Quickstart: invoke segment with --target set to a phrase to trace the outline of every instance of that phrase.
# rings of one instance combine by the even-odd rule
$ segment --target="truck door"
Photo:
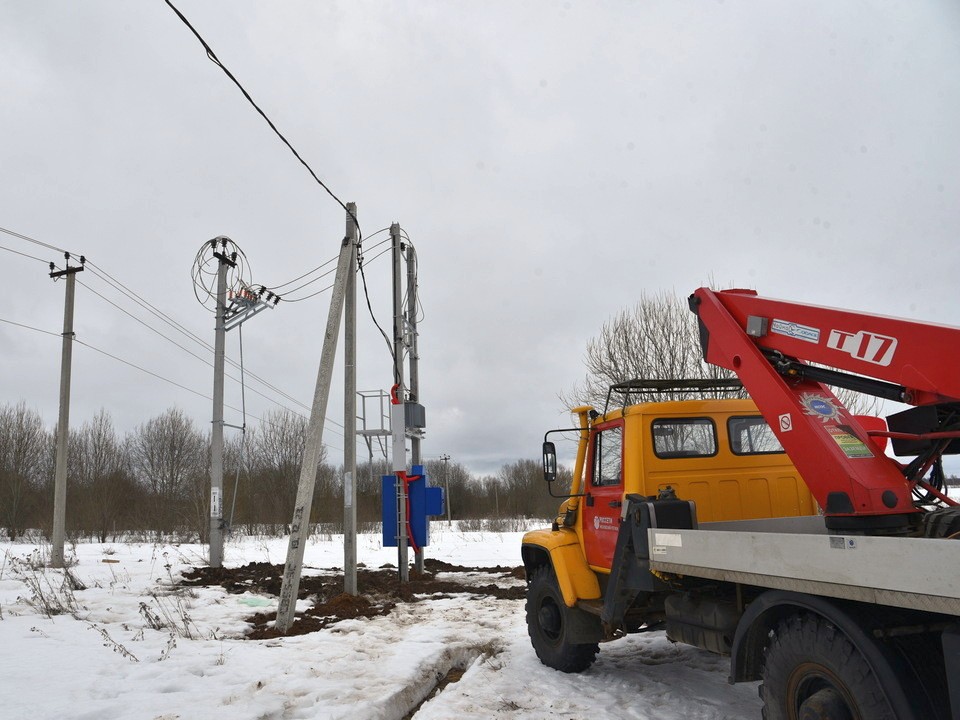
[[[623,495],[623,419],[597,426],[592,442],[589,477],[584,502],[582,527],[586,559],[590,565],[606,568],[611,567],[620,525],[620,518]]]

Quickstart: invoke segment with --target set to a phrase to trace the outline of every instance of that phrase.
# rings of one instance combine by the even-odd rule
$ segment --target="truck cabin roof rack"
[[[626,408],[632,396],[647,394],[665,395],[679,393],[687,395],[710,393],[718,394],[743,395],[743,384],[739,379],[731,378],[720,379],[714,378],[691,378],[689,379],[635,379],[615,384],[610,386],[604,408],[604,415],[609,411],[611,398],[615,392],[621,396],[621,409]]]

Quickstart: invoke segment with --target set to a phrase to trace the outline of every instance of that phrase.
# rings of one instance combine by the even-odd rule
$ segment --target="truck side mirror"
[[[547,483],[551,483],[555,481],[557,477],[557,464],[555,444],[546,440],[543,444],[543,465],[544,479]]]

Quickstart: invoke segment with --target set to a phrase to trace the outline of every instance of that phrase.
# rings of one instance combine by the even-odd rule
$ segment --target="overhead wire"
[[[335,284],[330,284],[322,289],[300,298],[289,299],[286,295],[282,299],[285,304],[300,302],[314,297],[333,288]],[[388,247],[369,260],[364,263],[367,265],[391,250]],[[371,249],[379,247],[390,240],[386,240],[375,244]],[[328,275],[334,270],[332,270],[317,278],[317,279]]]
[[[378,321],[373,310],[362,260],[362,252],[363,234],[357,217],[337,195],[321,180],[310,166],[254,100],[249,93],[218,57],[212,48],[179,9],[169,0],[164,1],[192,33],[203,47],[209,60],[222,70],[241,92],[248,102],[265,121],[277,136],[288,148],[314,179],[344,210],[352,220],[357,229],[358,267],[368,311],[372,320],[384,339],[393,360],[394,372],[396,376],[397,359],[391,342]]]
[[[213,352],[213,346],[160,310],[133,291],[94,262],[88,261],[85,267],[96,277],[141,307],[145,309],[188,338],[199,344],[207,351]],[[212,367],[211,362],[193,352],[120,306],[87,284],[79,281],[80,285],[137,322],[193,357]],[[257,375],[249,373],[251,377],[288,400],[309,410],[308,406]],[[6,228],[0,228],[4,232],[10,235],[53,250],[67,252],[57,247]],[[301,417],[305,416],[251,387],[251,391],[269,401]],[[8,320],[3,322],[59,337],[62,335]],[[1,246],[19,255],[23,255],[46,264],[45,260]],[[226,361],[236,367],[240,367],[232,358],[225,357]],[[342,428],[342,424],[328,418],[330,422]],[[237,381],[237,378],[227,374],[230,379]]]
[[[70,251],[64,249],[38,240],[29,236],[17,232],[6,228],[0,227],[0,231],[6,234],[34,244],[61,253],[70,253]]]
[[[58,333],[46,330],[29,325],[2,318],[0,318],[0,322],[31,330],[56,337],[61,338],[63,333]]]
[[[11,253],[24,257],[31,259],[36,260],[46,265],[48,261],[38,257],[9,248],[4,246],[0,246],[0,250],[4,250]]]
[[[93,266],[93,274],[137,304],[148,311],[185,336],[202,346],[207,352],[214,353],[214,346],[157,308],[93,262],[88,260],[87,265],[88,270]],[[288,401],[309,410],[309,406],[269,382],[253,372],[247,371],[249,377],[276,393]],[[210,364],[207,360],[196,355],[150,326],[131,315],[136,320],[195,357]],[[239,362],[225,355],[226,362],[235,368],[239,369]],[[119,309],[129,315],[130,314],[115,305]],[[274,402],[274,398],[267,398]]]
[[[268,285],[262,285],[265,289],[274,292],[305,278],[318,271],[338,261],[339,255],[331,258],[314,268],[306,272],[291,280],[281,284],[272,286]],[[299,287],[285,292],[282,300],[289,302],[285,296],[286,295],[304,287],[310,283],[307,283]],[[389,228],[383,228],[373,233],[366,238],[368,240],[383,232],[389,230]],[[370,247],[369,250],[374,249],[389,241],[389,237]],[[310,282],[314,282],[317,280],[330,274],[331,270],[319,276]]]
[[[194,342],[212,353],[213,347],[194,333],[147,301],[95,263],[88,261],[85,267],[93,275]],[[213,399],[209,396],[84,341],[74,337],[76,342],[114,360],[207,400]],[[129,317],[193,357],[212,367],[211,362],[193,352],[111,300],[88,284],[78,280],[81,286]],[[0,226],[2,232],[45,248],[64,253],[68,251]],[[0,322],[62,339],[62,334],[0,317]],[[251,377],[288,400],[309,409],[305,404],[251,372]],[[304,415],[280,403],[275,399],[250,387],[251,391],[279,407],[305,419]],[[2,246],[3,250],[46,264],[46,260]],[[240,412],[245,416],[245,395],[242,409],[225,404],[230,409]],[[243,365],[225,356],[228,362],[244,371]],[[266,424],[273,424],[257,415],[250,416]],[[325,418],[332,424],[342,428],[342,424],[330,418]],[[334,450],[343,450],[329,443],[325,443]],[[343,436],[340,432],[331,428],[331,432]],[[236,377],[226,374],[231,380],[238,381]]]
[[[214,362],[198,355],[110,300],[89,286],[81,282],[79,284],[137,322],[193,357],[201,361],[209,367],[214,367]],[[305,418],[303,414],[287,406],[253,387],[249,387],[251,392],[300,417]],[[242,393],[246,390],[245,376],[246,372],[242,360],[242,345],[241,347],[241,363],[233,363],[241,372],[241,379],[225,372],[226,377],[240,384]],[[287,400],[309,410],[309,407],[292,396],[288,395],[278,388],[271,386],[267,382],[257,377],[259,382],[268,386]],[[328,418],[333,423],[343,426]]]
[[[280,140],[284,143],[297,159],[307,170],[313,178],[347,213],[352,219],[358,230],[358,242],[362,241],[362,234],[356,215],[348,209],[346,205],[317,175],[314,171],[254,100],[248,92],[227,67],[220,60],[214,51],[184,15],[173,4],[170,0],[165,0],[166,3],[193,34],[205,49],[208,59],[221,69],[237,87],[250,104],[267,123]]]

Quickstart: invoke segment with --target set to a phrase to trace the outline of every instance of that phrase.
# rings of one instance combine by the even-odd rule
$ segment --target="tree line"
[[[138,533],[143,539],[174,537],[202,542],[207,540],[210,492],[210,436],[175,406],[126,433],[120,433],[105,409],[69,433],[66,529],[69,538],[96,537],[101,543]],[[286,534],[294,507],[308,420],[287,410],[266,412],[260,425],[226,441],[224,464],[224,518],[236,532]],[[39,529],[48,536],[52,527],[56,429],[47,430],[39,413],[22,403],[0,406],[0,526],[12,540],[30,529]],[[425,469],[431,485],[448,486],[451,519],[526,517],[552,518],[559,503],[547,493],[539,460],[523,459],[503,465],[495,475],[476,476],[456,461],[427,460]],[[325,451],[317,474],[311,521],[339,531],[343,517],[343,467],[327,463]],[[358,524],[369,527],[381,520],[381,476],[390,472],[386,461],[358,464],[356,483]]]

